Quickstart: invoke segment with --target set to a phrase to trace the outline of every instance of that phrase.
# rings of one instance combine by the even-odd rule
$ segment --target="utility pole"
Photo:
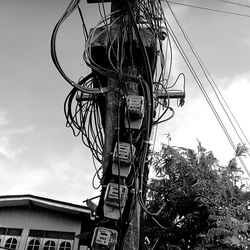
[[[85,143],[91,150],[95,158],[101,163],[102,175],[100,179],[101,193],[98,205],[95,211],[95,224],[90,245],[93,250],[144,250],[144,216],[144,211],[148,212],[145,205],[145,193],[148,176],[148,160],[149,142],[157,106],[161,104],[164,108],[171,98],[184,98],[185,94],[180,91],[167,92],[167,84],[160,78],[157,83],[153,78],[157,65],[158,55],[161,55],[160,61],[165,61],[161,45],[166,36],[165,28],[162,33],[161,23],[164,17],[159,1],[143,0],[87,0],[88,3],[96,3],[111,2],[111,17],[105,16],[101,22],[87,34],[84,59],[88,66],[92,69],[91,73],[76,84],[65,75],[57,60],[55,45],[56,35],[60,25],[77,7],[80,0],[72,0],[67,9],[56,25],[52,34],[51,43],[51,52],[54,63],[61,74],[73,87],[65,102],[65,113],[69,127],[78,130],[85,139]],[[160,76],[164,78],[164,65],[162,67]],[[74,97],[76,101],[76,108],[72,106]],[[160,115],[156,123],[163,117]],[[72,114],[73,107],[75,111],[75,115]]]
[[[107,97],[105,123],[105,143],[103,153],[103,176],[102,183],[105,187],[110,180],[110,175],[111,156],[113,152],[116,140],[120,141],[119,134],[117,137],[117,133],[121,133],[124,131],[117,131],[119,122],[121,118],[119,114],[120,112],[120,102],[118,94],[114,92],[108,92]],[[131,219],[126,226],[127,228],[127,232],[123,232],[125,239],[124,237],[122,247],[120,244],[120,249],[129,250],[134,250],[139,249],[140,241],[140,222],[141,210],[135,194],[133,198],[134,199],[133,204],[129,209],[133,209],[134,211]],[[122,46],[124,45],[128,47],[132,46],[133,38],[133,33],[131,20],[127,12],[121,20],[122,25],[117,27],[118,30],[111,30],[112,34],[119,33],[118,35],[121,36],[124,31],[125,26],[127,31],[127,36],[126,40]],[[126,79],[115,79],[110,77],[108,80],[108,88],[118,88],[118,86],[122,84],[124,85],[123,89],[126,88],[127,90],[127,94],[133,96],[138,96],[138,83],[133,82]],[[131,55],[125,54],[124,63],[122,70],[124,74],[132,75],[136,74],[138,70],[136,65],[132,65],[132,60]],[[111,12],[113,13],[120,12],[126,8],[122,2],[122,1],[111,2]],[[138,0],[129,0],[129,4],[134,16],[136,16],[137,12]],[[111,23],[118,16],[114,14],[111,18]],[[135,181],[134,185],[138,185],[138,177]],[[102,201],[98,204],[102,209],[103,205]],[[121,43],[122,36],[117,40]],[[130,26],[130,29],[126,28]],[[127,53],[129,51],[124,51]],[[124,229],[120,230],[123,231]]]
[[[145,161],[145,157],[140,159],[140,154],[147,156],[148,146],[143,145],[146,139],[145,135],[150,135],[150,127],[147,128],[142,124],[152,120],[152,113],[147,110],[149,116],[147,121],[143,121],[145,109],[144,101],[148,104],[153,100],[146,100],[143,94],[140,77],[148,76],[152,77],[152,72],[145,74],[145,72],[153,70],[149,66],[142,61],[143,56],[148,58],[147,52],[141,50],[140,46],[143,41],[139,41],[137,23],[139,15],[139,0],[129,0],[125,1],[115,1],[111,2],[111,23],[119,19],[116,25],[111,26],[109,31],[110,41],[117,37],[113,46],[114,50],[120,47],[124,54],[115,55],[123,57],[118,66],[119,70],[118,77],[107,77],[107,88],[118,90],[108,92],[106,96],[105,112],[102,116],[104,128],[105,142],[103,149],[103,176],[101,181],[102,187],[101,195],[97,211],[97,215],[101,221],[105,218],[109,218],[111,222],[106,224],[101,228],[102,232],[96,231],[93,236],[92,245],[93,249],[101,249],[102,245],[98,234],[102,233],[103,236],[112,234],[109,227],[116,229],[112,221],[117,219],[121,227],[118,231],[117,240],[118,240],[117,249],[132,250],[143,249],[144,241],[140,236],[143,229],[140,228],[142,216],[141,208],[139,201],[141,194],[141,182],[144,176]],[[117,198],[118,208],[111,208],[110,203],[107,202],[107,197],[111,196],[108,187],[113,186],[118,184]],[[126,192],[126,205],[122,204],[118,197],[123,195],[121,187],[132,174],[133,182],[131,186]],[[130,132],[138,134],[138,137],[141,142],[133,145],[133,139]],[[147,89],[152,89],[152,79],[146,79],[148,84]],[[127,154],[130,155],[129,163],[122,157]],[[121,211],[121,206],[124,206],[123,213]],[[112,53],[109,59],[113,60]],[[113,158],[116,153],[117,159]],[[124,117],[126,121],[124,126]],[[111,210],[113,215],[109,214]],[[155,55],[152,59],[155,60]]]

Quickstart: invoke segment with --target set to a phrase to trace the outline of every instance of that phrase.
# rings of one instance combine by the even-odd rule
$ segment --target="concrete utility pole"
[[[73,89],[66,98],[64,107],[67,123],[76,136],[75,130],[82,135],[83,143],[89,147],[94,157],[102,165],[96,173],[101,180],[101,193],[98,205],[93,213],[95,217],[94,230],[90,229],[88,241],[92,250],[144,250],[144,212],[150,213],[147,209],[145,203],[146,184],[148,177],[148,166],[147,159],[152,125],[162,122],[162,117],[169,108],[169,99],[175,98],[183,100],[186,94],[181,91],[168,91],[168,80],[164,79],[165,65],[165,58],[162,45],[162,41],[167,37],[167,23],[164,28],[161,23],[165,20],[160,1],[142,0],[87,0],[88,3],[98,3],[102,20],[88,32],[85,25],[79,5],[80,0],[72,0],[64,13],[57,23],[53,31],[51,39],[51,56],[56,67],[66,81],[72,85]],[[77,7],[83,22],[86,40],[83,58],[86,63],[93,71],[77,83],[73,82],[64,72],[60,66],[56,52],[56,38],[59,27],[63,22]],[[111,2],[111,16],[105,14],[105,6],[100,6],[104,2]],[[162,112],[156,110],[159,105],[166,109]],[[154,75],[156,67],[161,69],[159,73]],[[155,113],[158,113],[158,118],[153,121]],[[157,67],[157,57],[161,64]],[[102,170],[102,177],[99,176],[99,170]],[[76,106],[72,103],[76,97]],[[103,14],[100,8],[103,7]]]
[[[73,0],[69,5],[63,15],[58,21],[53,31],[51,39],[51,53],[54,64],[66,81],[74,87],[66,99],[65,106],[65,112],[67,123],[72,129],[75,135],[75,128],[82,136],[84,144],[88,146],[96,159],[102,165],[96,173],[99,178],[99,170],[102,170],[101,185],[101,193],[98,206],[93,212],[95,228],[90,234],[92,238],[88,239],[93,250],[144,250],[144,220],[142,210],[148,213],[145,204],[145,187],[148,177],[148,166],[147,159],[151,130],[153,125],[162,122],[161,118],[169,108],[169,100],[173,98],[184,99],[185,95],[182,91],[168,91],[168,80],[164,79],[165,66],[164,62],[165,58],[162,48],[162,41],[167,37],[167,26],[161,27],[164,17],[159,1],[143,0],[87,0],[88,3],[96,3],[111,2],[111,16],[107,16],[105,12],[101,13],[102,19],[88,34],[85,27],[86,42],[83,57],[87,65],[92,69],[92,73],[76,83],[67,77],[59,64],[56,53],[56,35],[60,25],[77,7],[81,16],[81,11],[78,5],[81,0]],[[154,116],[159,105],[167,109],[153,122]],[[161,68],[160,74],[154,74],[157,64],[157,59],[160,54]],[[75,114],[72,115],[73,101],[76,97]]]
[[[145,195],[144,185],[147,180],[147,157],[149,146],[149,139],[153,123],[153,74],[156,66],[157,50],[157,34],[159,27],[153,23],[158,21],[154,10],[155,6],[150,2],[145,2],[147,9],[141,8],[142,0],[104,0],[104,2],[111,2],[111,18],[105,15],[101,23],[90,31],[86,49],[85,60],[92,69],[92,78],[94,90],[82,89],[83,92],[91,93],[92,100],[99,107],[101,124],[103,128],[101,141],[102,147],[102,156],[100,161],[102,165],[101,192],[99,203],[95,212],[95,226],[91,242],[92,250],[111,249],[137,250],[144,248],[144,235],[142,207],[145,211],[144,199]],[[99,132],[92,130],[92,139],[97,139]],[[144,11],[144,23],[140,21],[140,11]],[[99,3],[99,0],[86,0],[90,3]],[[94,132],[97,136],[93,137]],[[89,137],[85,135],[89,141]]]
[[[105,121],[105,143],[103,153],[104,151],[104,162],[103,169],[104,173],[103,178],[103,183],[107,184],[106,182],[110,177],[110,173],[108,169],[110,165],[111,157],[113,150],[115,142],[117,130],[117,125],[120,118],[118,114],[119,104],[117,93],[113,92],[109,92],[107,96],[106,114]],[[123,250],[135,250],[139,249],[140,241],[140,223],[141,209],[138,201],[136,201],[133,208],[134,212],[126,233],[124,241]],[[126,14],[123,19],[123,27],[126,27],[128,36],[126,42],[130,46],[133,40],[133,33],[131,20],[128,14]],[[136,65],[132,65],[132,59],[129,55],[125,55],[123,73],[125,73],[133,75],[137,73]],[[138,96],[138,84],[131,81],[124,81],[128,94]],[[111,12],[113,13],[116,11],[125,9],[124,3],[120,1],[115,1],[111,3]],[[108,78],[108,88],[118,88],[118,84],[123,84],[116,79],[112,78]],[[137,12],[136,6],[138,6],[138,0],[128,0],[134,15],[136,16]],[[117,16],[112,16],[111,21],[116,17]],[[136,181],[136,185],[138,185],[138,180],[134,180]],[[122,30],[115,32],[123,32]]]
[[[138,37],[137,40],[137,47],[135,44],[136,37],[135,30],[135,21],[138,14],[139,0],[130,0],[126,1],[115,1],[111,2],[111,24],[114,20],[119,19],[119,23],[115,26],[111,27],[109,36],[111,41],[116,35],[116,44],[114,46],[121,46],[125,54],[121,64],[118,78],[107,77],[107,89],[119,89],[127,94],[125,96],[132,96],[133,102],[137,102],[137,99],[142,100],[143,98],[142,93],[139,92],[139,83],[123,76],[128,74],[137,78],[144,73],[140,72],[145,70],[142,53],[138,45]],[[129,130],[119,125],[124,117],[124,113],[121,108],[122,102],[121,93],[114,91],[109,91],[106,96],[106,100],[105,113],[102,118],[104,127],[105,141],[103,149],[103,176],[101,181],[102,187],[101,196],[96,214],[101,218],[105,217],[104,207],[107,188],[110,182],[123,182],[119,176],[118,180],[112,176],[112,165],[114,148],[117,142],[123,141],[132,144],[131,139],[128,134],[124,136],[124,130]],[[141,225],[142,214],[138,196],[139,188],[139,177],[145,173],[140,173],[139,162],[133,162],[133,166],[140,174],[135,175],[133,187],[128,190],[128,196],[129,204],[124,209],[127,216],[120,215],[122,218],[129,221],[121,224],[121,229],[119,233],[117,249],[132,250],[143,249],[144,242]],[[137,130],[146,130],[143,127],[137,128]],[[138,55],[133,55],[135,50]],[[148,150],[144,146],[143,151]],[[132,210],[134,214],[130,214]]]

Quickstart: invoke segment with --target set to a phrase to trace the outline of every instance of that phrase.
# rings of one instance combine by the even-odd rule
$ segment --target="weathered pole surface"
[[[105,125],[104,129],[105,133],[105,143],[103,151],[103,169],[104,173],[103,177],[102,184],[106,185],[109,180],[110,170],[111,155],[113,152],[114,145],[116,141],[117,129],[119,129],[117,126],[120,117],[118,117],[119,102],[119,98],[118,93],[112,91],[107,94],[106,108],[105,115]],[[123,247],[124,250],[138,250],[140,242],[140,223],[141,209],[138,201],[135,201],[134,206],[136,206],[130,209],[134,211],[125,236]],[[123,73],[134,75],[137,73],[137,69],[135,65],[132,66],[132,61],[131,54],[125,54],[125,58],[124,63],[122,69]],[[123,24],[121,29],[125,28],[127,32],[127,43],[131,43],[133,38],[133,33],[131,20],[128,14],[123,17]],[[138,84],[134,82],[125,80],[123,83],[128,91],[128,94],[134,95],[138,95]],[[122,1],[113,1],[111,4],[111,11],[122,9],[124,10],[125,7]],[[119,83],[120,85],[119,79],[115,79],[110,77],[108,79],[108,88],[118,88]],[[136,13],[137,0],[129,0],[129,3],[134,14]],[[136,189],[138,190],[138,180],[135,180]],[[122,31],[117,31],[120,36],[122,35]],[[134,198],[136,200],[136,194]]]
[[[134,208],[130,208],[135,212],[133,214],[126,233],[124,241],[123,250],[139,250],[140,240],[140,232],[141,228],[140,227],[141,209],[140,205],[137,199],[137,195],[135,194],[134,200],[135,198]],[[127,62],[127,65],[125,65],[124,72],[132,75],[137,74],[138,69],[137,69],[136,65],[132,65],[132,58],[129,57],[129,55],[125,55],[125,62]],[[125,83],[128,90],[128,94],[134,95],[138,95],[138,84],[131,81],[126,81]],[[130,28],[128,31],[128,41],[129,43],[133,41],[133,33],[131,20],[127,14],[126,18],[125,19],[125,26]],[[138,1],[134,0],[130,0],[129,3],[133,12],[134,16],[135,14],[136,16],[137,12],[136,6],[137,8]],[[136,186],[135,190],[139,190],[139,186],[138,179],[139,178],[135,179],[135,186]]]

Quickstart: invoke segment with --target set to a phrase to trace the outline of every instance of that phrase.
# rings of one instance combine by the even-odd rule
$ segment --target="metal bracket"
[[[171,90],[167,91],[162,89],[163,90],[157,90],[159,91],[155,92],[154,93],[157,99],[169,99],[167,98],[172,99],[185,98],[185,93],[182,91],[175,90]]]
[[[78,91],[77,90],[76,96],[76,100],[77,102],[88,101],[93,101],[94,99],[93,95],[82,93],[84,92]]]

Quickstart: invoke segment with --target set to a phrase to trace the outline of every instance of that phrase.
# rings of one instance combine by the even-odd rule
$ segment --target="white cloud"
[[[0,79],[0,86],[6,86],[7,85],[7,81],[3,79]]]
[[[0,111],[0,173],[2,180],[0,184],[1,194],[33,194],[71,202],[79,203],[83,200],[97,195],[92,187],[92,178],[94,174],[94,168],[91,157],[90,151],[79,142],[78,142],[70,135],[70,142],[67,141],[67,135],[62,141],[63,134],[67,134],[66,130],[62,132],[57,130],[53,132],[45,130],[38,130],[35,125],[20,126],[20,124],[15,125],[7,119],[7,113]]]
[[[246,37],[248,38],[244,38],[242,41],[243,43],[249,47],[250,47],[250,37]]]
[[[13,142],[11,143],[12,136],[23,135],[30,133],[33,129],[32,125],[27,127],[14,129],[6,127],[3,130],[3,127],[0,133],[0,154],[8,158],[14,158],[15,157],[25,150],[26,146],[24,145],[18,146]],[[2,125],[4,125],[8,123],[7,119],[3,119]],[[1,119],[0,122],[1,124]]]
[[[15,152],[11,149],[9,141],[10,140],[6,137],[0,137],[0,155],[2,155],[8,158],[13,158],[15,156]]]
[[[6,112],[0,110],[0,127],[8,124],[8,122]]]
[[[5,134],[10,135],[23,135],[28,134],[34,131],[35,126],[33,125],[29,125],[25,127],[22,127],[12,128],[6,129]]]
[[[158,145],[162,142],[167,144],[167,138],[162,134],[170,132],[172,138],[171,145],[182,146],[196,149],[197,144],[196,137],[200,140],[205,148],[214,152],[218,159],[224,163],[230,160],[234,152],[222,130],[218,122],[211,111],[203,96],[190,99],[186,98],[186,102],[185,107],[181,108],[174,107],[176,114],[171,120],[159,127],[158,140],[157,139]],[[249,139],[250,135],[250,124],[249,109],[250,105],[249,101],[250,85],[250,73],[236,77],[233,79],[224,79],[223,84],[224,88],[220,90],[242,128],[245,134]],[[214,100],[213,102],[219,114],[236,146],[240,141],[229,123],[227,117],[223,114],[222,110],[218,105]],[[213,100],[211,92],[209,92],[209,95]],[[233,126],[237,126],[235,122]],[[237,129],[238,133],[242,133]]]
[[[85,199],[93,196],[93,192],[96,196],[97,195],[92,186],[92,179],[94,175],[94,167],[92,161],[90,152],[85,148],[79,147],[75,148],[62,158],[59,158],[52,155],[50,158],[49,165],[50,177],[46,178],[47,182],[46,185],[51,187],[51,189],[54,189],[53,192],[56,192],[60,199],[64,200],[66,199],[72,202],[78,202]]]
[[[32,194],[74,203],[82,204],[81,202],[86,199],[98,195],[100,191],[95,191],[92,186],[92,178],[94,174],[94,170],[90,155],[87,156],[85,151],[80,147],[68,152],[68,154],[63,157],[58,155],[54,155],[52,151],[46,165],[42,164],[38,161],[36,165],[32,165],[25,159],[20,159],[18,162],[15,157],[4,159],[0,158],[0,174],[2,178],[0,185],[1,195],[22,194]]]

